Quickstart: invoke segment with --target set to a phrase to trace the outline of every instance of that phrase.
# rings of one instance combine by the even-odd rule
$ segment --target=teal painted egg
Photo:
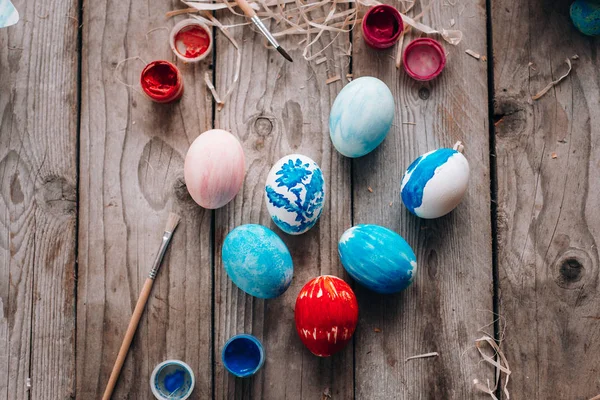
[[[330,113],[329,123],[330,135],[334,147],[344,156],[354,158],[363,156],[374,150],[386,137],[391,127],[393,121],[395,108],[392,93],[385,83],[375,77],[361,77],[352,81],[341,90],[335,100]]]
[[[405,289],[413,282],[417,267],[416,257],[411,247],[400,235],[389,229],[376,225],[357,225],[345,231],[339,240],[338,249],[341,261],[345,269],[354,280],[373,291],[384,294],[396,293]]]
[[[293,275],[293,264],[291,256],[284,242],[272,231],[264,226],[253,224],[248,224],[237,227],[228,234],[224,241],[222,251],[222,259],[225,270],[235,285],[245,292],[256,297],[266,299],[277,297],[286,291],[291,283]]]
[[[600,35],[600,1],[593,1],[577,0],[572,3],[570,10],[570,16],[576,28],[585,35],[594,36]]]

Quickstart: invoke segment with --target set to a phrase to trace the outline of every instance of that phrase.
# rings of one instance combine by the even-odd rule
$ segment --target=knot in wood
[[[36,191],[36,200],[38,205],[43,209],[51,214],[58,216],[63,216],[71,214],[75,215],[76,211],[77,193],[75,185],[67,181],[65,177],[53,175],[42,178],[41,184]]]
[[[581,280],[584,269],[583,265],[575,258],[568,258],[561,264],[560,269],[560,274],[565,281],[574,282]]]
[[[580,289],[585,283],[586,279],[586,264],[591,266],[592,261],[588,254],[585,251],[572,247],[558,255],[554,263],[554,269],[556,272],[555,281],[558,286],[564,289]]]
[[[273,124],[269,118],[265,117],[257,117],[254,123],[254,129],[256,134],[260,136],[266,136],[268,135],[272,132],[273,128]]]
[[[430,96],[430,90],[426,87],[421,87],[418,92],[419,96],[422,100],[427,100]]]

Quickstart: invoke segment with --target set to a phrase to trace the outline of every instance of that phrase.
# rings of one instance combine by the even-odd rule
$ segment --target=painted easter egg
[[[233,199],[241,188],[245,172],[245,159],[242,146],[235,136],[225,130],[214,129],[205,132],[198,136],[191,145],[186,156],[184,166],[184,176],[187,188],[194,201],[201,206],[208,209],[214,209],[222,207]]]
[[[313,279],[304,285],[297,298],[295,306],[295,316],[296,330],[303,344],[314,354],[321,357],[327,357],[343,349],[350,340],[355,330],[358,319],[358,304],[354,293],[348,284],[335,276],[324,275]]]
[[[410,212],[422,218],[430,219],[440,217],[452,211],[461,201],[467,189],[470,169],[467,159],[458,150],[447,148],[441,148],[422,155],[415,160],[408,168],[403,177],[401,185],[401,199]]]
[[[338,250],[342,264],[351,277],[362,285],[376,292],[384,294],[396,293],[408,287],[413,281],[416,272],[417,264],[415,255],[411,247],[400,235],[389,229],[376,225],[357,225],[345,231],[338,242]]]
[[[275,224],[284,232],[293,235],[302,234],[315,225],[321,214],[325,198],[325,185],[322,172],[316,162],[304,155],[292,154],[282,158],[274,164],[267,177],[265,188],[265,193],[267,208],[270,215]]]
[[[329,121],[330,136],[333,144],[338,151],[345,156],[353,158],[362,156],[374,150],[386,137],[391,127],[394,116],[394,100],[391,92],[385,83],[375,77],[361,77],[355,79],[343,88],[337,96],[331,109]]]
[[[293,264],[291,256],[284,242],[272,231],[264,226],[253,224],[237,226],[225,238],[222,249],[222,260],[225,270],[235,285],[245,292],[253,296],[265,299],[274,298],[285,292],[290,285],[293,275]]]
[[[577,0],[572,3],[570,10],[570,16],[576,28],[585,35],[594,36],[600,35],[600,1],[595,1]]]

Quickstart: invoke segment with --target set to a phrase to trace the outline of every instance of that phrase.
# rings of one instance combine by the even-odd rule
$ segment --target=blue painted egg
[[[267,177],[265,188],[265,195],[268,212],[276,225],[284,232],[293,235],[303,234],[315,225],[321,214],[325,198],[325,185],[322,172],[316,162],[304,155],[292,154],[282,158],[274,164]]]
[[[385,139],[391,127],[393,121],[395,108],[392,93],[385,83],[375,77],[361,77],[354,80],[344,87],[337,96],[331,109],[329,121],[330,137],[337,151],[347,157],[355,158],[363,156],[372,151]]]
[[[410,212],[422,218],[430,219],[440,217],[452,211],[461,201],[467,190],[470,170],[467,159],[458,150],[447,148],[442,148],[423,155],[416,159],[408,168],[403,177],[401,185],[401,199]]]
[[[570,16],[576,28],[585,35],[594,36],[600,35],[600,2],[596,0],[596,1],[577,0],[572,3],[570,10]]]
[[[237,227],[228,234],[224,241],[222,251],[222,259],[225,270],[235,285],[245,292],[253,296],[265,299],[274,298],[285,292],[290,285],[293,275],[293,264],[291,256],[284,242],[272,231],[264,226],[253,224],[248,224]]]
[[[360,284],[376,292],[384,294],[396,293],[408,287],[413,281],[417,267],[416,257],[411,247],[400,235],[389,229],[376,225],[357,225],[345,231],[339,240],[338,249],[342,264],[350,276]]]

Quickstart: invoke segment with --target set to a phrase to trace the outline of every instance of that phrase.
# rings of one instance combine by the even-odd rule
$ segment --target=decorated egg
[[[286,291],[290,285],[293,275],[293,264],[291,256],[284,242],[272,231],[264,226],[253,224],[237,226],[225,238],[222,249],[222,261],[225,270],[235,285],[245,292],[256,297],[266,299],[277,297]]]
[[[296,330],[303,344],[314,354],[321,357],[327,357],[343,349],[350,340],[355,330],[358,319],[358,304],[354,293],[348,284],[335,276],[324,275],[313,279],[304,285],[297,298],[295,306],[295,316]]]
[[[333,104],[330,114],[329,121],[330,137],[335,148],[344,156],[353,158],[360,157],[374,150],[386,137],[391,127],[394,116],[394,100],[391,92],[385,83],[375,77],[361,77],[355,79],[343,88],[337,96]]]
[[[410,212],[422,218],[430,219],[440,217],[452,211],[461,201],[467,189],[470,169],[468,162],[461,152],[455,149],[441,148],[422,155],[415,160],[408,168],[403,177],[401,185],[401,199]],[[458,143],[454,148],[463,147]]]
[[[214,129],[205,132],[198,136],[191,145],[186,156],[184,166],[184,176],[187,188],[194,201],[201,206],[208,209],[214,209],[222,207],[234,198],[242,186],[245,172],[245,159],[242,147],[237,138],[229,132],[218,129]]]
[[[322,172],[316,162],[304,155],[292,154],[282,158],[274,164],[267,177],[265,188],[265,193],[267,208],[270,215],[275,224],[284,232],[293,235],[302,234],[314,226],[321,214],[325,198],[325,185]]]
[[[411,247],[400,235],[389,229],[376,225],[357,225],[345,231],[338,242],[338,250],[342,264],[350,276],[360,284],[376,292],[384,294],[395,293],[405,289],[413,282],[417,267],[416,257]]]
[[[570,16],[576,28],[585,35],[594,36],[600,35],[600,1],[581,0],[577,0],[572,3],[570,10]]]

